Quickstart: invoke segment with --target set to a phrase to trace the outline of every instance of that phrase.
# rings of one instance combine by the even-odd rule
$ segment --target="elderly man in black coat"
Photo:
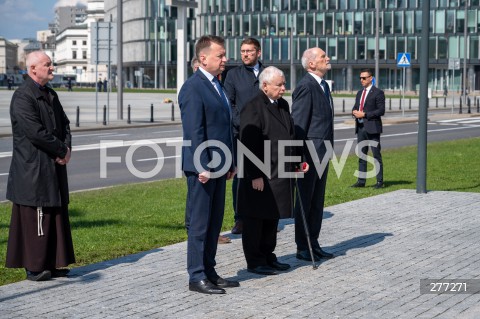
[[[291,141],[295,139],[295,134],[293,121],[290,115],[288,102],[281,97],[285,91],[285,78],[282,71],[274,67],[267,67],[260,75],[260,91],[256,97],[245,105],[241,112],[240,129],[240,142],[262,162],[271,169],[263,169],[255,164],[250,158],[246,156],[243,168],[243,178],[239,178],[238,208],[243,220],[243,229],[242,242],[248,271],[264,275],[273,275],[280,271],[290,269],[289,265],[278,261],[274,252],[276,245],[277,228],[279,219],[291,217],[293,212],[293,188],[292,181],[285,173],[294,172],[294,163],[290,163],[280,155],[294,156],[294,148],[287,147],[280,151],[282,145],[280,141]],[[263,148],[266,142],[270,142],[270,149]],[[304,171],[308,170],[307,166]]]
[[[26,268],[27,279],[37,281],[47,280],[53,277],[67,276],[68,269],[58,269],[75,262],[68,212],[69,195],[66,166],[71,158],[71,136],[69,122],[56,93],[45,85],[53,78],[54,68],[51,59],[43,51],[34,51],[27,56],[26,62],[28,73],[24,83],[13,94],[10,110],[13,138],[13,151],[8,180],[6,197],[12,202],[12,212],[6,258],[6,267],[15,268]]]

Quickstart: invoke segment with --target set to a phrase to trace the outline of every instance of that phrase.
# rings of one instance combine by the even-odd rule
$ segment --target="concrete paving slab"
[[[73,269],[70,277],[39,283],[25,281],[0,287],[0,318],[206,318],[455,318],[480,318],[480,294],[420,294],[420,279],[479,279],[480,245],[477,238],[480,228],[480,194],[474,193],[432,191],[426,194],[417,194],[412,190],[401,190],[329,207],[328,206],[320,240],[326,250],[334,252],[338,256],[331,260],[322,260],[317,270],[312,269],[311,263],[300,261],[295,258],[294,225],[291,219],[281,221],[283,230],[278,233],[277,255],[281,261],[292,264],[292,269],[276,276],[260,276],[247,272],[240,237],[227,233],[233,243],[219,246],[217,257],[217,272],[223,276],[241,281],[241,287],[229,289],[225,295],[204,295],[188,291],[188,278],[186,270],[186,246],[185,242],[113,260]]]

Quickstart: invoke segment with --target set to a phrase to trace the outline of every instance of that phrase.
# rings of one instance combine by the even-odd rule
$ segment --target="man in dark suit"
[[[382,132],[382,122],[381,117],[385,112],[385,96],[383,91],[372,85],[373,73],[370,69],[362,69],[360,75],[360,80],[363,88],[357,92],[355,104],[351,112],[355,118],[355,132],[357,135],[357,143],[361,145],[361,153],[359,159],[359,168],[358,181],[351,187],[364,187],[366,182],[367,175],[367,166],[366,155],[368,152],[368,145],[362,145],[370,142],[376,145],[369,145],[375,161],[376,185],[375,183],[374,188],[378,189],[383,187],[383,165],[381,153],[380,136]]]
[[[261,90],[254,99],[247,103],[241,111],[240,132],[240,142],[259,159],[264,163],[267,158],[271,160],[265,164],[271,165],[264,171],[248,158],[245,159],[242,174],[239,178],[238,201],[238,210],[243,219],[243,229],[242,242],[248,271],[264,275],[274,275],[279,271],[289,270],[290,265],[278,261],[274,252],[276,244],[278,222],[280,218],[291,218],[293,211],[293,189],[292,180],[286,176],[282,176],[283,169],[287,172],[294,172],[293,163],[283,163],[280,154],[287,156],[293,156],[293,149],[288,147],[280,153],[279,141],[287,141],[294,140],[295,136],[293,121],[290,115],[288,103],[282,97],[285,91],[285,78],[283,72],[275,67],[267,67],[262,73],[259,78]],[[265,142],[270,142],[269,154],[265,154]],[[283,165],[287,167],[280,168],[279,165]]]
[[[243,64],[228,71],[225,80],[225,89],[232,108],[234,144],[234,152],[236,152],[236,141],[239,137],[240,119],[240,114],[245,104],[254,98],[259,93],[259,74],[263,71],[264,67],[260,61],[261,49],[259,41],[254,38],[245,38],[241,43],[240,51]],[[237,195],[238,181],[236,176],[234,176],[232,187],[232,194],[235,224],[232,230],[232,234],[241,234],[243,229],[243,224],[242,219],[237,210]],[[236,153],[234,155],[234,162],[236,159]]]
[[[329,144],[333,147],[333,101],[331,97],[329,86],[323,78],[331,67],[330,59],[322,49],[316,47],[305,50],[301,60],[303,68],[308,72],[299,82],[292,95],[292,115],[295,125],[296,139],[305,140],[305,144],[310,144],[312,151],[304,144],[303,151],[304,160],[309,164],[310,170],[305,174],[303,179],[298,179],[298,188],[295,209],[295,239],[297,247],[296,258],[311,261],[311,257],[308,250],[308,244],[300,209],[303,206],[315,261],[321,258],[332,258],[333,254],[327,252],[322,249],[318,241],[322,224],[324,205],[326,181],[328,172],[329,160],[332,154],[328,152],[325,144]]]
[[[187,245],[187,268],[189,275],[189,290],[209,294],[222,294],[226,292],[223,288],[240,286],[237,281],[231,281],[221,278],[215,271],[215,256],[224,213],[226,180],[232,178],[235,173],[235,169],[231,159],[232,149],[231,112],[226,96],[216,76],[225,68],[226,58],[223,38],[215,36],[202,36],[195,45],[195,52],[200,62],[200,67],[183,85],[179,94],[179,103],[181,111],[184,145],[182,152],[182,167],[187,179],[186,223],[188,236]]]

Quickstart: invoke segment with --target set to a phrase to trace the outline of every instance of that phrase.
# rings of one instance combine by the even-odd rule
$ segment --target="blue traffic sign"
[[[410,53],[398,53],[397,58],[397,66],[400,67],[410,67],[411,65],[411,57]]]

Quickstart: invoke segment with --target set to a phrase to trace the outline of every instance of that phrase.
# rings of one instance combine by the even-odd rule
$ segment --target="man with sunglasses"
[[[236,161],[236,153],[237,139],[239,138],[240,118],[240,113],[245,104],[257,96],[260,90],[258,78],[264,67],[259,60],[261,55],[261,49],[259,41],[254,38],[245,38],[241,43],[240,51],[243,64],[228,71],[225,79],[224,86],[232,108],[233,126],[234,150],[234,161]],[[235,175],[232,185],[232,193],[235,224],[232,230],[232,234],[241,234],[243,230],[243,223],[237,211],[236,203],[238,183],[237,177]]]
[[[360,77],[360,81],[363,88],[357,92],[355,104],[351,112],[355,118],[355,132],[357,135],[357,143],[368,144],[361,147],[361,155],[359,159],[359,175],[356,183],[351,187],[365,187],[367,174],[367,164],[366,157],[369,145],[375,160],[376,183],[374,186],[375,190],[384,187],[383,174],[383,165],[381,153],[380,136],[382,132],[382,122],[381,117],[385,112],[385,97],[384,92],[372,84],[373,76],[373,72],[369,68],[361,70]]]

